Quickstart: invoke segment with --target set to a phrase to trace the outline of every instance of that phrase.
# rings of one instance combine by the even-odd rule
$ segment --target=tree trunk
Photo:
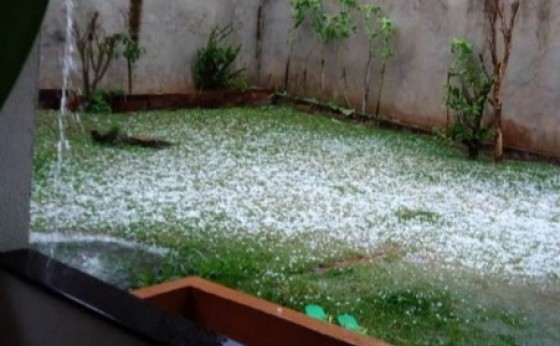
[[[496,132],[495,137],[495,141],[494,162],[502,162],[504,158],[503,155],[503,142],[502,119],[502,107],[501,100],[498,100],[498,103],[496,103],[495,114],[495,126]]]
[[[131,95],[132,95],[133,91],[133,67],[131,61],[127,59],[127,64],[128,82],[128,94]]]
[[[373,60],[373,54],[371,50],[370,48],[368,59],[366,67],[366,72],[364,80],[364,95],[362,105],[362,113],[366,115],[368,105],[369,103],[369,98],[371,82],[371,71]]]
[[[89,69],[87,60],[88,61],[89,61],[87,57],[86,56],[86,61],[82,60],[82,67],[83,89],[83,96],[87,99],[89,98],[90,94],[89,70]]]
[[[502,105],[501,92],[502,85],[508,66],[512,48],[513,34],[520,7],[520,0],[515,0],[511,5],[509,20],[506,18],[505,7],[501,0],[493,0],[487,2],[488,10],[488,17],[490,25],[490,31],[488,41],[493,67],[494,87],[492,97],[494,112],[495,140],[494,162],[502,162],[504,158],[503,153]],[[498,40],[498,32],[502,34],[503,52],[500,59]]]
[[[90,80],[89,71],[90,69],[89,64],[91,51],[91,47],[88,41],[84,41],[83,45],[80,48],[80,55],[82,62],[82,75],[83,91],[83,95],[87,101],[88,97],[89,98],[91,90],[90,89]]]
[[[347,70],[347,69],[344,65],[342,74],[343,86],[343,94],[345,103],[345,107],[354,109],[354,106],[351,104],[348,92]]]
[[[468,147],[468,158],[472,160],[476,160],[478,158],[479,152],[479,147],[475,144],[469,144]]]
[[[130,0],[129,7],[128,24],[128,28],[129,34],[132,40],[137,44],[138,44],[140,36],[141,21],[142,15],[143,4],[143,0]],[[128,94],[133,94],[133,65],[131,61],[127,60],[128,86]]]
[[[495,143],[494,152],[494,162],[503,162],[503,143],[502,120],[502,113],[503,106],[501,96],[501,88],[502,90],[501,78],[497,78],[494,85],[492,95],[492,99],[494,107],[494,126],[495,130],[494,145]],[[501,70],[499,65],[497,70],[495,73],[499,76],[503,75]]]
[[[384,83],[386,68],[386,62],[384,61],[382,65],[382,67],[380,75],[380,84],[378,96],[375,113],[376,116],[379,117],[380,113],[381,102],[383,89],[384,87]]]
[[[349,108],[353,108],[350,102],[350,100],[348,94],[348,84],[347,77],[346,60],[346,56],[344,53],[343,49],[339,46],[338,59],[339,63],[342,67],[341,75],[341,79],[339,82],[339,87],[342,91],[343,99],[344,97],[345,107]],[[340,84],[342,84],[342,87],[340,87]]]
[[[305,68],[303,72],[303,94],[304,96],[307,95],[307,68]]]
[[[449,133],[450,125],[450,108],[449,104],[447,104],[446,109],[446,132]],[[446,86],[448,86],[450,85],[451,77],[451,72],[448,71],[447,75]]]
[[[306,71],[306,76],[309,69],[309,60],[312,54],[312,53],[316,51],[318,47],[318,43],[316,41],[316,44],[311,47],[311,48],[306,55],[306,56],[304,59],[304,71]],[[312,89],[316,91],[318,89],[312,87]],[[312,97],[317,97],[316,93],[315,95],[312,95]],[[307,97],[307,94],[302,95],[306,97]],[[312,75],[315,75],[313,72]]]
[[[284,91],[288,93],[289,83],[289,77],[290,71],[291,57],[293,53],[295,42],[295,33],[293,32],[291,33],[290,34],[290,40],[289,44],[290,48],[285,68],[284,85]]]
[[[321,59],[321,97],[323,96],[325,87],[325,59],[324,54]]]
[[[256,39],[255,55],[257,80],[260,84],[261,79],[262,65],[263,37],[263,33],[265,24],[264,11],[263,7],[265,6],[265,1],[261,1],[258,8],[257,13]]]
[[[289,82],[290,64],[290,57],[288,57],[285,68],[284,85],[284,91],[287,92],[288,92]]]

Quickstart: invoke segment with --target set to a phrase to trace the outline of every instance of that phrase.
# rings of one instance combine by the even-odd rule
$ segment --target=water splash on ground
[[[42,234],[34,232],[31,237],[31,247],[57,260],[106,282],[122,289],[129,289],[131,285],[131,272],[138,272],[147,271],[154,272],[160,264],[168,250],[161,248],[147,246],[107,236],[97,236],[77,234],[68,235],[61,233]]]

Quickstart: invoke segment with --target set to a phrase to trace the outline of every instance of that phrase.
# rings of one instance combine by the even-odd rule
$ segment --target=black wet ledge
[[[178,316],[172,316],[123,291],[35,251],[24,249],[0,254],[0,269],[53,295],[58,299],[69,301],[101,319],[109,321],[121,328],[155,345],[221,345],[222,343],[216,335],[205,330],[189,320]]]

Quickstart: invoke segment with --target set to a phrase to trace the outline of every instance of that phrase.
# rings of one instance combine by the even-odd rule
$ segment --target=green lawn
[[[70,150],[66,152],[58,189],[53,182],[56,169],[56,113],[42,112],[37,121],[32,220],[32,231],[107,235],[171,249],[161,270],[136,269],[136,284],[145,285],[186,275],[198,275],[300,310],[308,303],[320,304],[333,316],[344,313],[354,314],[371,335],[399,345],[555,345],[560,343],[560,301],[560,167],[540,163],[508,162],[497,167],[486,157],[479,162],[469,162],[461,152],[418,135],[381,130],[303,114],[287,108],[265,107],[253,109],[201,110],[144,113],[132,115],[82,115],[82,128],[107,130],[116,124],[129,133],[155,136],[172,141],[176,145],[163,151],[125,147],[103,147],[92,143],[79,125],[68,126]]]

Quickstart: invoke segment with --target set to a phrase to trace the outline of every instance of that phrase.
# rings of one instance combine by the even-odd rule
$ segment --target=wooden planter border
[[[191,277],[133,291],[134,295],[170,313],[187,317],[206,328],[247,345],[256,345],[279,346],[291,345],[352,346],[389,346],[386,343],[353,333],[331,324],[313,319],[295,311],[237,291],[216,284],[197,277]]]

